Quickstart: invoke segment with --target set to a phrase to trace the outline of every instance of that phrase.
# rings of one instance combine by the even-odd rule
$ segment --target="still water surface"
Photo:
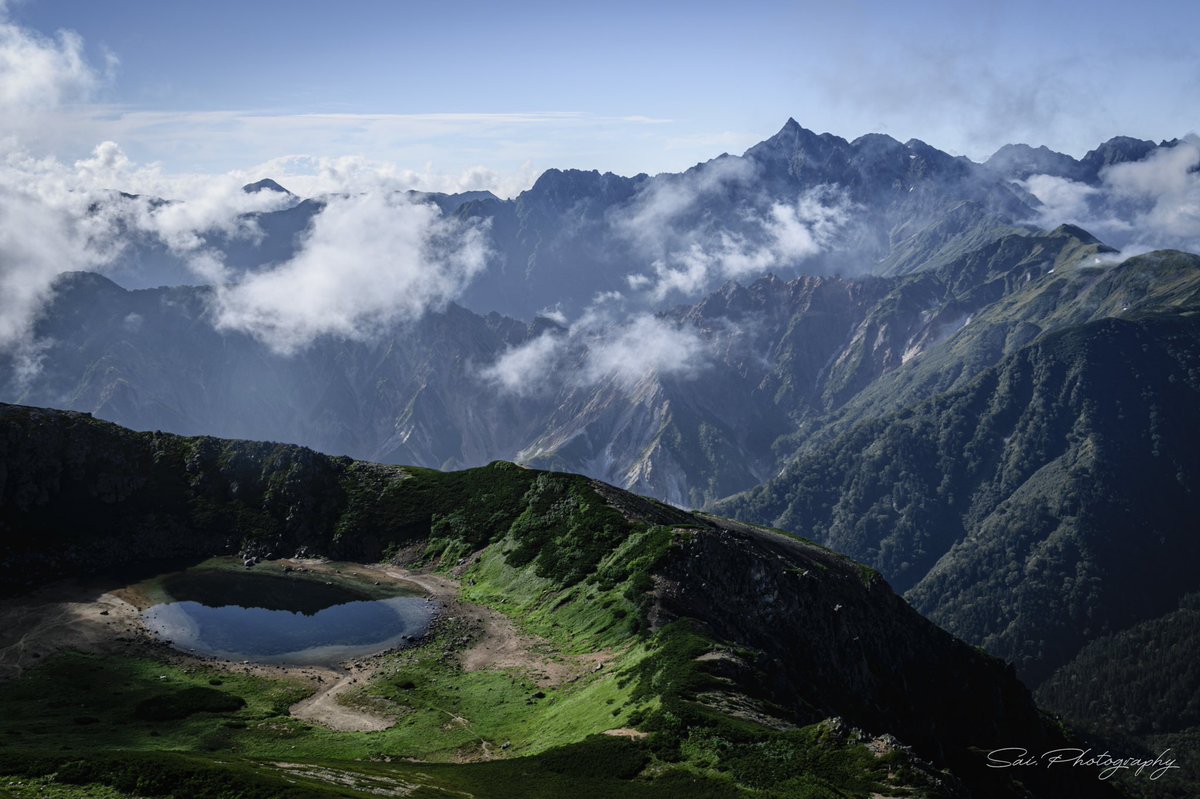
[[[389,649],[423,633],[434,616],[435,604],[424,595],[391,591],[389,596],[375,597],[363,590],[300,576],[255,570],[246,572],[212,569],[196,569],[163,577],[162,586],[172,600],[144,610],[142,620],[150,630],[185,651],[232,659],[291,664],[331,664]]]

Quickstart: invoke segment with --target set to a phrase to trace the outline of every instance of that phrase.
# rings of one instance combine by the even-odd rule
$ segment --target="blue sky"
[[[1114,134],[1167,139],[1200,129],[1200,52],[1192,40],[1200,18],[1198,3],[927,2],[923,3],[626,2],[366,2],[9,0],[6,26],[49,47],[66,47],[58,31],[74,31],[90,79],[65,91],[53,107],[22,114],[14,134],[27,150],[72,161],[111,138],[137,163],[158,162],[168,171],[315,171],[321,158],[349,157],[449,180],[517,188],[549,166],[596,168],[628,174],[680,169],[725,151],[738,152],[775,132],[790,115],[807,127],[851,137],[876,130],[981,159],[1006,141],[1029,141],[1078,155]]]

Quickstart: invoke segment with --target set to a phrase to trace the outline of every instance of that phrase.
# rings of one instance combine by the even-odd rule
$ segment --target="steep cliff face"
[[[943,755],[946,742],[965,736],[998,741],[1038,725],[1035,710],[1005,664],[974,650],[923,619],[892,591],[876,571],[797,538],[722,521],[720,529],[695,536],[679,547],[659,573],[659,622],[683,618],[698,619],[716,639],[755,650],[742,664],[755,672],[770,700],[814,721],[837,713],[866,728],[895,730],[900,738]],[[896,680],[898,664],[904,663],[903,678]],[[933,706],[950,712],[930,712]]]

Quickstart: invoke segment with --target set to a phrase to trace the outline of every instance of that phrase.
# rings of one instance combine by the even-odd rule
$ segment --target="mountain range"
[[[1155,656],[1162,673],[1187,675],[1194,646],[1187,630],[1200,580],[1189,567],[1196,555],[1200,373],[1200,255],[1169,249],[1123,253],[1079,226],[1046,218],[1053,209],[1031,191],[1039,177],[1100,194],[1116,169],[1151,165],[1182,143],[1113,138],[1079,159],[1028,145],[1008,145],[980,164],[914,140],[818,135],[790,120],[779,133],[738,156],[724,155],[679,174],[625,176],[551,169],[519,196],[411,194],[463,229],[485,231],[490,261],[452,301],[358,336],[320,336],[297,352],[282,353],[252,331],[217,324],[218,289],[199,284],[176,254],[134,233],[115,272],[62,274],[35,323],[36,370],[0,353],[0,400],[84,412],[139,430],[279,441],[381,463],[461,470],[499,460],[584,475],[666,502],[800,535],[875,568],[912,607],[962,639],[1012,663],[1045,706],[1098,735],[1138,747],[1192,740],[1199,728],[1191,711],[1126,713],[1135,701],[1167,689],[1147,678],[1123,689],[1146,655],[1139,643],[1161,633],[1180,644]],[[330,198],[299,198],[271,180],[245,187],[280,195],[284,208],[246,218],[262,236],[251,240],[211,233],[207,244],[247,276],[295,257]],[[1112,207],[1136,228],[1136,205],[1124,198]]]
[[[761,244],[765,236],[762,223],[773,207],[795,205],[805,197],[845,214],[846,220],[827,219],[820,250],[774,259],[769,270],[781,276],[808,274],[902,274],[935,266],[1006,232],[1035,230],[1040,201],[1018,183],[1034,175],[1048,175],[1096,186],[1105,167],[1141,161],[1179,141],[1157,143],[1125,137],[1112,138],[1078,160],[1043,148],[1009,144],[983,163],[946,153],[915,139],[902,143],[883,134],[871,134],[849,141],[831,134],[815,134],[790,118],[779,132],[738,156],[725,154],[683,172],[628,177],[594,171],[550,169],[511,200],[483,191],[448,194],[409,191],[408,200],[434,204],[444,216],[486,227],[493,256],[487,270],[468,285],[458,301],[481,315],[493,312],[527,320],[551,308],[577,315],[600,293],[629,291],[630,279],[692,246],[717,247],[731,236],[750,244]],[[253,271],[294,257],[312,220],[322,211],[328,198],[299,198],[271,179],[247,185],[247,191],[266,190],[289,198],[282,209],[246,215],[258,235],[248,239],[224,232],[209,235],[206,242],[234,269]],[[199,282],[183,260],[147,235],[132,232],[114,276],[123,287],[134,289]],[[691,287],[684,297],[719,287],[718,279]],[[112,198],[115,205],[131,198],[127,195]]]

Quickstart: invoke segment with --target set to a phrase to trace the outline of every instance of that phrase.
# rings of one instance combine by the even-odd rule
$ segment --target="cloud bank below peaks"
[[[789,270],[829,249],[854,210],[841,188],[822,185],[806,191],[793,200],[773,198],[761,190],[752,190],[759,178],[757,164],[748,160],[727,156],[677,176],[660,176],[613,219],[613,229],[649,261],[649,269],[627,275],[628,287],[659,303],[674,293],[687,297],[712,289],[723,281],[749,278],[773,270]]]
[[[217,327],[250,333],[280,354],[292,354],[325,334],[355,339],[369,338],[391,324],[418,319],[426,310],[450,302],[487,263],[488,251],[483,227],[468,227],[441,217],[436,206],[411,202],[399,194],[373,193],[346,197],[331,197],[314,220],[295,257],[270,269],[246,275],[236,282],[217,284],[216,307]]]
[[[633,390],[641,381],[662,377],[695,378],[710,364],[710,344],[695,327],[646,313],[622,316],[607,307],[603,299],[572,325],[548,330],[520,345],[509,348],[492,364],[480,370],[480,378],[507,393],[522,396],[552,393],[565,389],[585,388],[608,382],[624,391]]]
[[[184,264],[199,281],[214,286],[212,314],[217,327],[251,334],[280,354],[294,353],[324,334],[364,339],[386,324],[413,319],[455,297],[487,261],[486,227],[449,221],[432,205],[412,202],[403,192],[380,189],[359,195],[328,195],[303,236],[293,257],[257,272],[240,272],[225,264],[224,248],[232,241],[256,242],[262,238],[254,215],[288,207],[296,198],[276,191],[244,192],[247,175],[163,175],[156,165],[138,166],[114,142],[103,142],[87,157],[68,165],[51,158],[37,159],[10,142],[0,161],[0,351],[16,355],[27,373],[36,368],[35,319],[52,295],[55,278],[65,271],[90,270],[117,277],[139,260],[133,251],[157,248]]]
[[[163,177],[155,167],[136,167],[112,141],[100,144],[89,158],[67,165],[53,158],[35,158],[11,142],[0,150],[0,351],[29,353],[37,349],[31,326],[50,295],[55,278],[65,271],[88,270],[111,273],[119,270],[122,257],[138,238],[157,243],[211,277],[221,273],[219,260],[207,252],[206,237],[218,232],[232,238],[260,235],[246,214],[277,208],[281,198],[268,192],[244,193],[239,175]],[[182,201],[162,201],[156,197],[177,195],[189,198]]]
[[[1200,137],[1191,134],[1173,146],[1157,148],[1141,161],[1116,164],[1105,168],[1096,186],[1052,175],[1034,175],[1020,184],[1042,203],[1036,223],[1047,228],[1066,223],[1078,224],[1128,256],[1154,249],[1169,248],[1200,251]]]

